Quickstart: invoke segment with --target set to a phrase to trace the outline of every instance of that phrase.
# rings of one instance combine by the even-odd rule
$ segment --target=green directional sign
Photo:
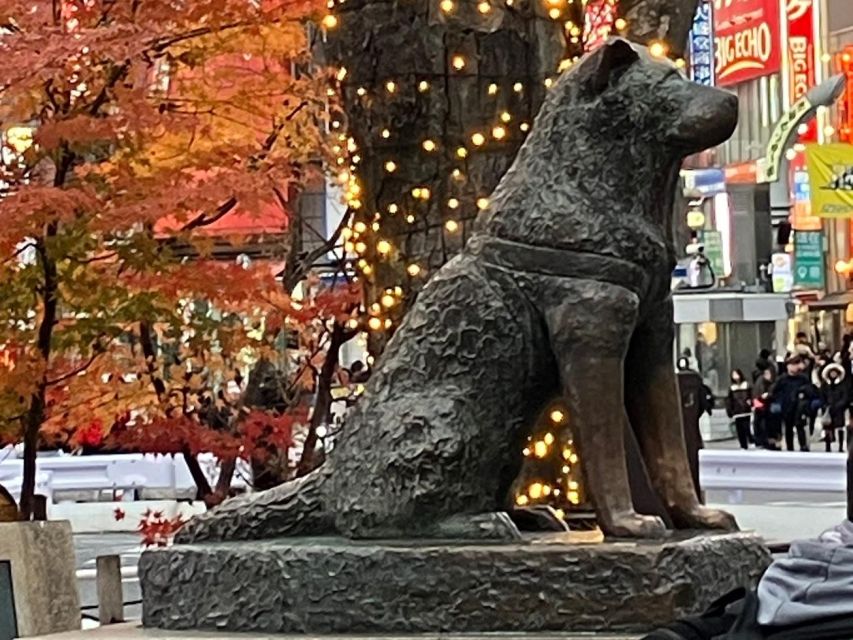
[[[819,231],[796,231],[794,237],[794,287],[802,289],[821,289],[825,287],[825,279],[823,233]]]
[[[725,277],[725,268],[723,254],[722,232],[714,230],[702,230],[700,233],[700,239],[704,247],[704,253],[710,263],[710,265],[718,281]]]

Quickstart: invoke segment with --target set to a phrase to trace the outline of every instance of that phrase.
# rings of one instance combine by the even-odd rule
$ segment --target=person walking
[[[776,368],[775,362],[771,358],[771,351],[767,349],[762,349],[755,363],[755,368],[752,373],[752,379],[753,383],[757,382],[762,376],[765,371],[769,369],[774,369],[774,373]]]
[[[738,440],[741,449],[748,449],[750,438],[751,405],[752,395],[750,386],[741,370],[736,369],[731,372],[731,382],[726,401],[726,408],[727,414],[734,422]]]
[[[777,415],[770,414],[771,392],[776,379],[774,366],[764,370],[754,383],[752,391],[753,421],[754,438],[757,446],[763,448],[771,450],[779,450],[778,442],[781,435],[780,422]]]
[[[845,416],[850,399],[849,388],[847,377],[844,367],[837,363],[832,363],[825,366],[822,372],[822,382],[821,393],[825,410],[823,421],[823,433],[826,451],[830,453],[833,441],[838,440],[838,452],[844,452],[844,446],[846,425]]]
[[[793,355],[786,362],[786,371],[778,380],[774,386],[771,396],[771,411],[780,415],[784,424],[786,447],[788,451],[794,451],[794,432],[796,431],[800,451],[809,451],[809,445],[806,431],[813,398],[815,394],[809,379],[804,373],[805,361],[798,355]]]

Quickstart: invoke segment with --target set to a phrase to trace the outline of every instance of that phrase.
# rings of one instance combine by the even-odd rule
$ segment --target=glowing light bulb
[[[535,441],[533,450],[535,457],[540,458],[544,458],[548,453],[548,445],[543,441]]]
[[[396,171],[397,167],[396,163],[393,161],[387,161],[385,164],[385,169],[388,173],[392,173]]]
[[[390,329],[393,325],[393,323],[391,319],[390,318],[386,318],[384,322],[384,325],[385,329]]]
[[[501,121],[505,123],[509,123],[511,121],[512,117],[510,113],[506,111],[504,111],[500,116]]]
[[[393,307],[396,303],[396,300],[394,296],[386,293],[381,297],[381,303],[384,307],[389,308]]]
[[[553,79],[551,78],[546,78],[544,82],[545,87],[550,89],[553,84]]]
[[[344,67],[340,67],[336,75],[336,77],[339,81],[343,81],[345,78],[347,74],[347,69]]]
[[[367,249],[367,245],[362,241],[360,241],[355,244],[355,247],[356,253],[360,254],[364,253]]]
[[[388,207],[387,209],[389,213],[394,214],[398,212],[399,208],[397,204],[395,203],[391,203]]]
[[[489,2],[485,0],[478,3],[477,8],[480,13],[484,15],[489,13],[492,8]]]
[[[478,198],[476,203],[478,208],[481,210],[488,208],[489,204],[489,199],[484,197],[480,197],[482,198]]]
[[[553,423],[558,424],[562,423],[564,421],[565,417],[564,413],[558,409],[554,409],[550,414],[550,418]]]
[[[338,20],[336,16],[329,14],[324,17],[322,23],[325,28],[330,29],[335,28],[338,24]]]
[[[786,151],[785,155],[787,160],[791,161],[795,159],[797,155],[797,153],[794,149],[790,148]]]
[[[614,23],[614,27],[619,31],[623,31],[627,27],[627,23],[625,19],[621,18],[618,18]]]
[[[384,139],[388,139],[390,136],[390,131],[386,128],[381,131],[381,137]]]
[[[359,97],[366,95],[366,88],[364,87],[359,87],[356,92]]]
[[[561,16],[561,11],[558,7],[553,7],[549,10],[548,14],[551,19],[556,20],[560,18]]]
[[[441,10],[445,13],[451,13],[455,8],[455,3],[451,0],[441,0],[439,6]]]
[[[451,65],[456,71],[460,71],[465,68],[466,62],[463,56],[457,54],[452,57],[451,61]]]
[[[371,317],[368,322],[368,325],[371,330],[377,331],[382,328],[382,322],[380,318],[376,317]]]
[[[397,86],[395,82],[390,80],[386,83],[385,87],[387,92],[392,94],[396,92],[397,88]]]
[[[485,142],[485,136],[478,132],[473,134],[471,138],[472,143],[476,146],[482,146]]]
[[[580,500],[579,493],[576,491],[569,491],[567,495],[570,503],[574,505],[575,505],[579,504]]]
[[[450,198],[447,204],[450,209],[454,209],[458,208],[460,203],[458,199],[456,198]]]
[[[421,268],[419,265],[415,264],[410,264],[407,268],[407,272],[410,276],[415,277],[421,272]]]
[[[415,216],[411,214],[408,214],[406,218],[407,223],[411,224],[415,222]]]
[[[492,133],[493,137],[497,140],[501,140],[505,138],[507,134],[505,127],[499,125],[492,128]]]
[[[528,494],[531,499],[538,499],[542,496],[543,492],[543,485],[540,483],[532,483],[528,489]]]
[[[392,247],[391,243],[386,240],[380,240],[377,244],[376,248],[378,253],[382,255],[386,255],[391,252]]]
[[[378,222],[374,222],[371,226],[371,227],[374,232],[378,232],[380,229],[380,223]]]
[[[418,90],[422,93],[427,92],[429,89],[429,83],[425,80],[423,80],[419,82],[418,86]]]
[[[659,41],[655,41],[649,45],[649,53],[654,57],[662,58],[666,56],[668,51],[668,47],[664,43]]]
[[[468,153],[467,149],[464,147],[460,147],[456,149],[456,154],[459,158],[463,158],[467,157]]]
[[[521,93],[523,90],[523,84],[520,82],[518,82],[513,85],[513,90],[517,93]]]
[[[344,248],[347,253],[351,253],[355,252],[355,244],[352,242],[345,242]]]
[[[453,233],[457,231],[459,227],[458,223],[454,220],[448,220],[445,224],[445,228],[448,232]]]
[[[493,96],[497,94],[498,90],[498,85],[494,83],[491,83],[488,88],[488,95],[492,95]]]
[[[516,497],[516,504],[520,506],[525,506],[529,504],[529,500],[528,496],[524,495],[520,495]]]
[[[354,225],[354,229],[356,233],[360,234],[365,232],[367,228],[365,223],[361,221],[359,221]]]
[[[521,123],[520,128],[521,131],[524,132],[528,132],[530,128],[530,127],[529,123],[523,122],[525,123]]]
[[[564,474],[568,474],[570,471],[571,470],[569,466],[568,465],[564,465],[562,468],[562,473]]]
[[[434,152],[437,147],[436,143],[432,139],[427,139],[422,142],[422,146],[425,151],[430,152]]]
[[[457,168],[453,170],[451,175],[454,179],[459,180],[463,178],[462,171],[458,168]]]
[[[550,446],[554,443],[555,439],[554,435],[551,433],[547,433],[544,437],[543,439],[546,444]]]

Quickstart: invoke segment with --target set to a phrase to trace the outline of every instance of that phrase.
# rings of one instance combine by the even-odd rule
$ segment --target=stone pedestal
[[[19,638],[81,629],[81,613],[76,580],[74,548],[70,523],[63,521],[29,522],[0,523],[0,562],[9,562],[11,566],[11,581],[17,627]]]
[[[574,544],[562,534],[546,534],[518,544],[447,544],[403,542],[357,542],[334,538],[292,538],[249,543],[218,543],[178,546],[143,553],[139,566],[145,626],[175,629],[205,628],[234,631],[321,633],[526,632],[549,631],[640,631],[699,610],[730,589],[755,581],[770,562],[770,554],[759,538],[749,534],[703,536],[659,542],[607,542],[591,545]]]

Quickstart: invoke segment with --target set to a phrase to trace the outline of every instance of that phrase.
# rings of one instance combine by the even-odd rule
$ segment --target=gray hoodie
[[[853,523],[846,521],[822,534],[817,539],[793,542],[787,557],[774,561],[760,580],[757,593],[759,601],[758,621],[760,625],[783,626],[811,623],[822,618],[843,615],[853,615]]]

